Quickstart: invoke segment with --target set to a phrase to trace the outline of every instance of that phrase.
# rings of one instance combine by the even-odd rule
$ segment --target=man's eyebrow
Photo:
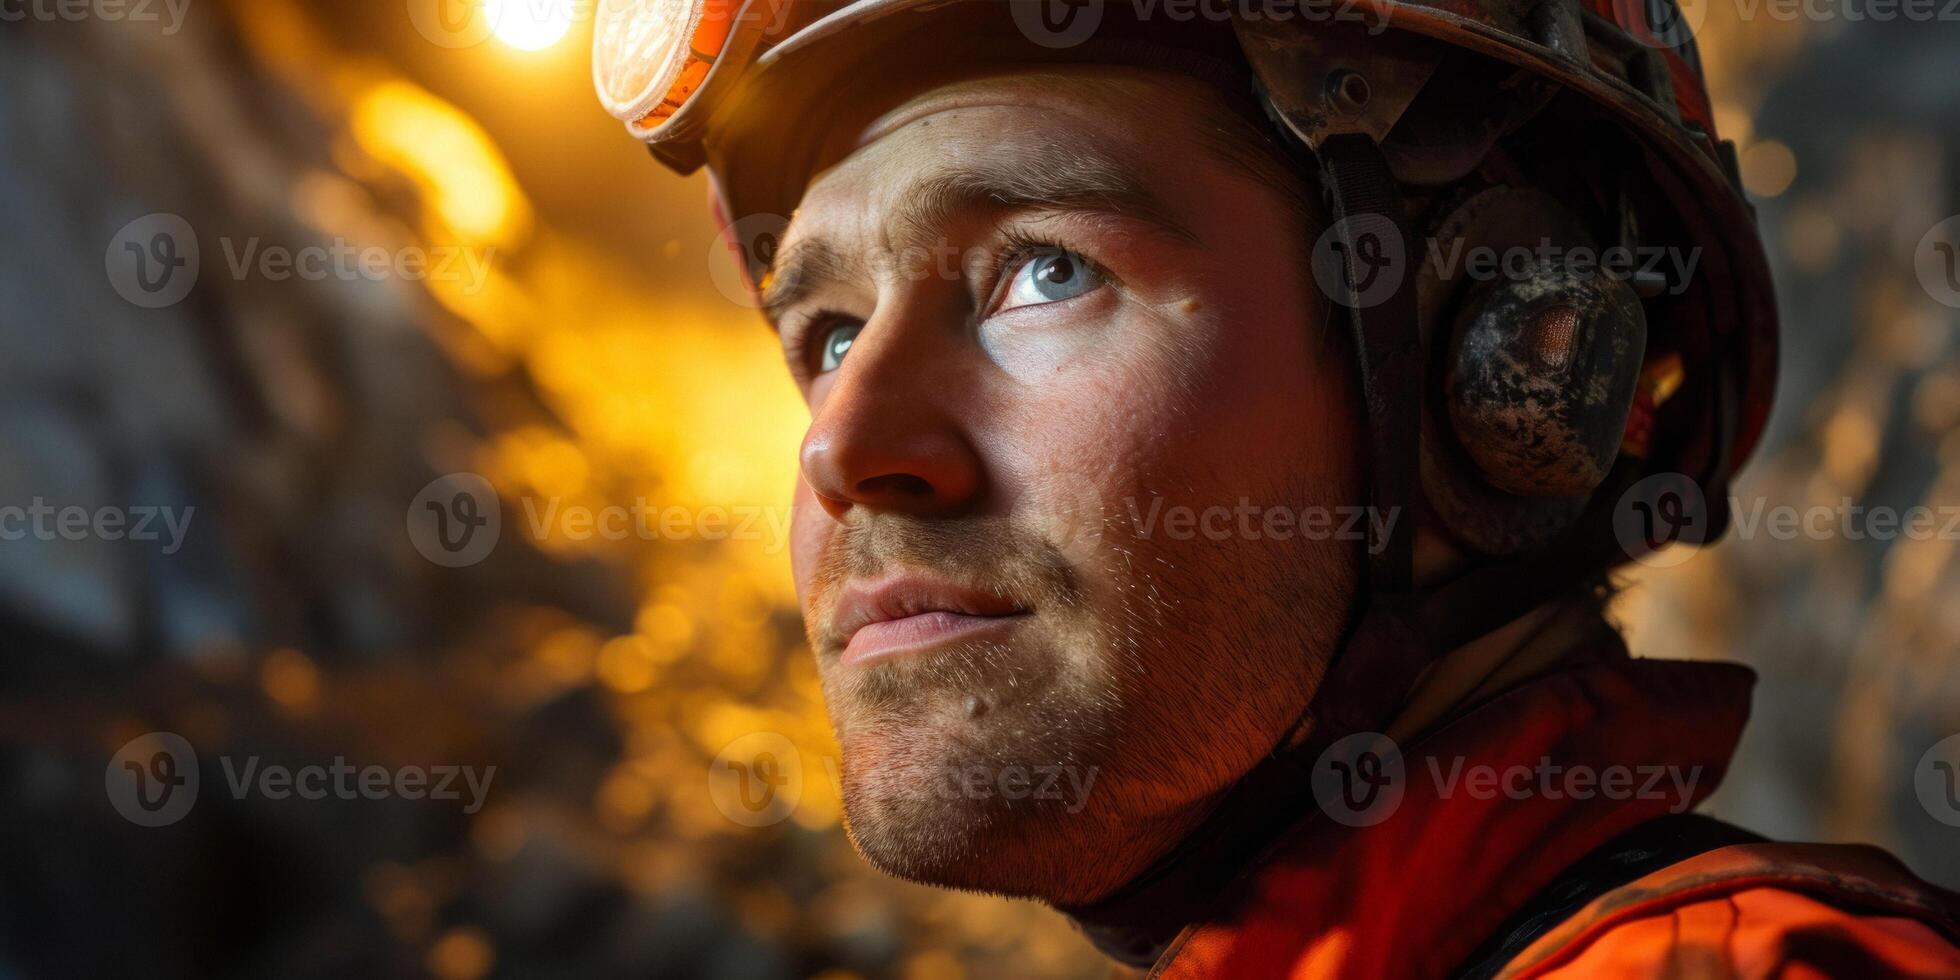
[[[761,309],[769,324],[776,325],[784,312],[800,302],[821,285],[843,280],[851,271],[853,265],[840,250],[822,238],[807,238],[782,249],[771,257],[767,270],[761,281]]]
[[[1057,146],[1021,159],[985,162],[977,166],[944,168],[923,177],[898,209],[894,221],[898,237],[913,244],[932,239],[946,223],[965,210],[980,209],[1003,211],[1033,210],[1119,216],[1139,221],[1167,238],[1188,245],[1200,245],[1198,236],[1182,223],[1136,175],[1135,170],[1095,151]]]
[[[928,247],[950,220],[967,211],[1042,211],[1123,217],[1140,223],[1166,240],[1185,246],[1199,246],[1200,238],[1136,177],[1133,169],[1103,155],[1079,149],[1057,147],[1025,159],[986,162],[979,165],[941,168],[920,178],[909,189],[891,219],[892,239],[905,247]],[[801,240],[773,257],[764,281],[762,309],[771,323],[821,285],[841,278],[854,264],[838,248],[819,238]]]

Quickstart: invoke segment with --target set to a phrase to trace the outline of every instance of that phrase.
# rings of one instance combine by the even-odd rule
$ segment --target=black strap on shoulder
[[[1698,813],[1659,817],[1612,839],[1568,867],[1530,899],[1473,954],[1456,976],[1461,980],[1489,980],[1532,944],[1601,895],[1669,866],[1721,847],[1765,841],[1764,837]]]

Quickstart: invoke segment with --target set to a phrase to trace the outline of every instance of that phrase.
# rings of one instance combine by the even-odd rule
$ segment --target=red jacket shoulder
[[[1960,896],[1917,879],[1892,857],[1872,847],[1765,843],[1721,848],[1671,866],[1603,895],[1525,950],[1500,974],[1507,978],[1626,976],[1853,977],[1960,977]]]

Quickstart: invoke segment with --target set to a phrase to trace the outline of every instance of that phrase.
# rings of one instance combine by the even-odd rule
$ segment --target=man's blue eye
[[[1062,301],[1088,293],[1104,284],[1104,278],[1094,266],[1079,255],[1064,250],[1051,250],[1033,253],[1014,272],[1005,297],[1000,306],[1001,311]]]
[[[820,348],[820,372],[829,372],[838,369],[862,328],[862,324],[839,325],[827,332],[823,337]]]

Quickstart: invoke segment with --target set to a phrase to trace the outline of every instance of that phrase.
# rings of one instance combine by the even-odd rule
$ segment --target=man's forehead
[[[1011,171],[1039,168],[1128,175],[1129,183],[1148,183],[1165,132],[1189,125],[1191,119],[1206,110],[1207,85],[1182,76],[1122,66],[1083,65],[1004,72],[939,84],[880,114],[861,129],[848,156],[811,179],[793,223],[812,222],[835,215],[855,218],[891,210],[922,189],[945,186],[960,170],[975,176],[1021,176]]]
[[[1132,149],[1089,134],[995,129],[985,134],[971,132],[913,143],[910,133],[898,133],[814,182],[792,219],[792,237],[799,233],[838,235],[867,225],[895,235],[936,229],[959,217],[963,209],[995,209],[1051,203],[1083,204],[1085,195],[1101,195],[1111,206],[1145,197],[1152,178],[1150,163]],[[958,125],[958,119],[942,118],[942,122]]]
[[[1206,88],[1204,84],[1186,76],[1128,66],[1086,64],[1082,65],[1029,67],[1016,70],[1002,69],[934,84],[876,116],[858,134],[856,145],[861,148],[914,122],[940,112],[979,107],[1019,108],[1043,112],[1057,112],[1087,120],[1101,119],[1112,113],[1163,111],[1165,103],[1192,99]]]

